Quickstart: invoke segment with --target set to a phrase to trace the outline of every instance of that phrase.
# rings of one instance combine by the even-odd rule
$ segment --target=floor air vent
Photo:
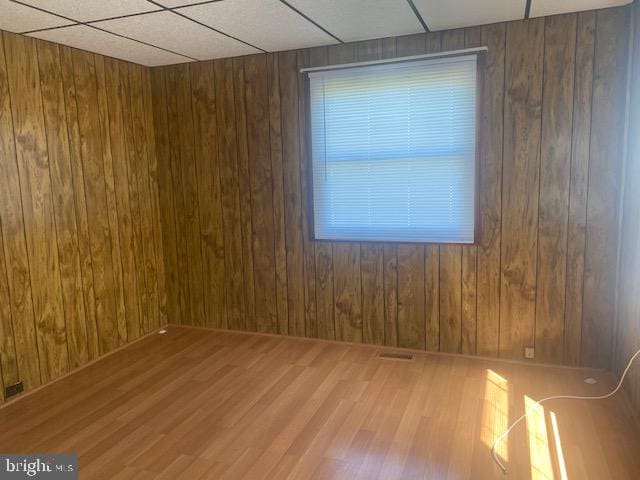
[[[413,359],[414,358],[412,354],[400,352],[379,352],[378,355],[379,358],[397,360],[412,361]]]

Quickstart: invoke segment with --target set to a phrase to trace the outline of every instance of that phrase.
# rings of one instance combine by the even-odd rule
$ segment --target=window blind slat
[[[476,118],[476,55],[419,61],[402,64],[369,66],[310,73],[310,95],[312,138],[312,167],[314,202],[314,230],[317,239],[468,243],[474,241]]]

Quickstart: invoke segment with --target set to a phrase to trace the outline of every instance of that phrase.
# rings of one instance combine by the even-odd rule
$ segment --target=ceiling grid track
[[[46,31],[67,28],[73,26],[83,25],[106,33],[151,47],[195,61],[197,61],[197,59],[181,53],[176,52],[133,38],[106,30],[91,24],[101,20],[96,20],[89,22],[81,22],[71,18],[31,5],[21,2],[18,0],[9,0],[15,3],[51,15],[61,18],[70,22],[73,22],[71,24],[57,27],[53,27],[25,32],[19,34],[25,35],[41,31]],[[145,13],[153,13],[151,12],[142,12]],[[141,13],[135,14],[140,16]],[[126,15],[130,17],[134,15]]]
[[[198,21],[183,14],[177,11],[178,7],[170,8],[166,7],[165,10],[170,12],[192,22],[209,29],[215,32],[242,43],[248,46],[259,50],[264,53],[267,53],[267,51],[250,43],[217,29]],[[152,0],[146,0],[150,3],[157,6],[162,6]],[[208,3],[216,3],[214,2],[202,2],[199,4]],[[179,7],[179,8],[184,8],[187,6]],[[193,5],[187,5],[190,6],[195,6]],[[219,1],[221,0],[214,0]]]
[[[429,34],[430,30],[424,18],[420,13],[414,3],[413,0],[406,0],[413,12],[415,14],[425,31]]]
[[[340,43],[345,43],[345,42],[332,33],[305,14],[293,6],[285,0],[280,0],[280,2],[286,6],[306,20],[314,25],[321,30],[329,35]]]
[[[134,0],[106,2],[98,0],[0,0],[0,29],[152,67],[163,65],[349,43],[373,39],[442,31],[586,10],[623,6],[633,0],[569,0],[565,3],[551,0],[405,0],[246,0]]]

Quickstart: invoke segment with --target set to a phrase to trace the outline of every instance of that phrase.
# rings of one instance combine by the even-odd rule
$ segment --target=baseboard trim
[[[184,328],[252,335],[293,339],[301,341],[321,342],[334,344],[355,346],[379,350],[403,352],[426,356],[432,355],[479,360],[536,367],[555,368],[577,370],[586,372],[611,373],[607,370],[602,368],[539,363],[520,360],[458,353],[442,352],[431,351],[401,347],[388,346],[317,338],[311,337],[303,337],[270,333],[228,329],[203,326],[197,326],[169,323],[167,327],[180,328]]]
[[[0,404],[0,410],[34,394],[40,390],[66,378],[79,372],[84,369],[137,343],[155,334],[161,330],[167,328],[170,324],[165,324],[121,346],[90,361],[85,364],[49,381],[34,388],[26,391],[7,400]]]

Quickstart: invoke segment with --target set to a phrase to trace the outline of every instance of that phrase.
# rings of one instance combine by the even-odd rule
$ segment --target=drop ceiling
[[[456,28],[628,4],[632,0],[208,0],[0,0],[0,29],[23,34],[149,66],[155,66],[273,51],[277,51]]]

